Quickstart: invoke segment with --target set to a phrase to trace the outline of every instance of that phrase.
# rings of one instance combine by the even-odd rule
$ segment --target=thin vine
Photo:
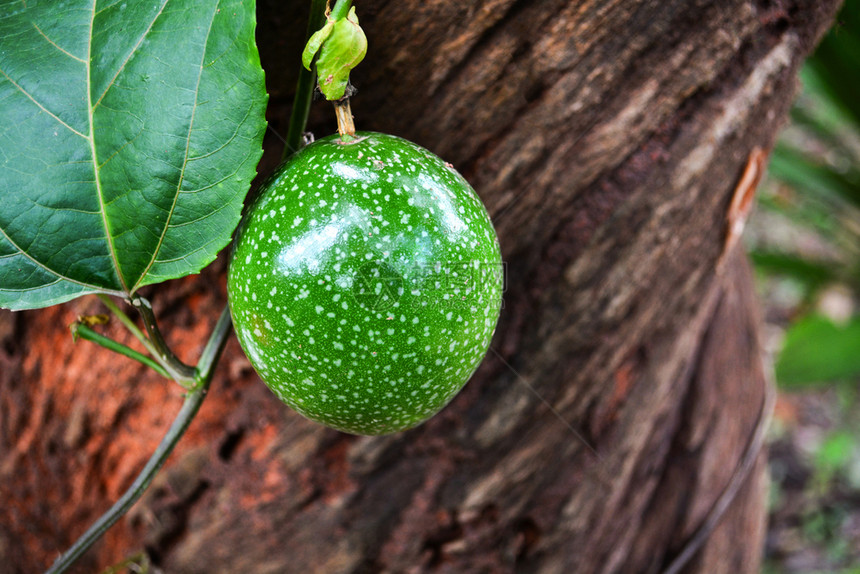
[[[299,150],[302,145],[303,135],[309,116],[313,93],[316,81],[316,72],[314,66],[309,70],[301,66],[293,105],[290,118],[282,159],[286,159],[290,155]],[[328,5],[327,0],[312,0],[306,40],[324,24]]]
[[[187,429],[200,407],[208,391],[214,371],[228,338],[232,325],[229,309],[225,308],[202,354],[194,375],[195,384],[187,394],[179,412],[157,448],[133,483],[113,506],[104,514],[64,553],[56,560],[45,574],[60,574],[64,572],[110,528],[120,518],[124,515],[146,490],[155,476]]]

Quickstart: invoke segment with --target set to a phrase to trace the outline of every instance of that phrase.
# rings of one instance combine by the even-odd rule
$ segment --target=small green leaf
[[[776,363],[776,376],[781,385],[794,386],[840,380],[848,380],[860,376],[860,318],[855,318],[844,325],[837,325],[825,317],[813,315],[798,321],[787,332],[784,345]]]
[[[255,5],[241,0],[160,0],[149,2],[98,0],[0,2],[0,127],[0,190],[4,203],[0,215],[0,306],[16,309],[43,307],[95,292],[130,295],[141,286],[198,272],[229,242],[261,153],[266,98],[264,80],[254,39]]]
[[[324,27],[313,34],[308,41],[302,55],[302,64],[307,70],[311,70],[311,65],[314,57],[320,49],[323,43],[331,34],[334,28],[334,21],[327,21]]]
[[[346,18],[335,22],[329,35],[322,44],[317,62],[317,71],[320,90],[328,100],[339,100],[344,96],[349,80],[349,72],[362,61],[366,54],[367,48],[367,39],[358,22],[354,6]]]

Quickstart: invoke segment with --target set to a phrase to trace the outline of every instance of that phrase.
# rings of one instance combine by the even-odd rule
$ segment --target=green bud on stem
[[[320,90],[327,100],[334,101],[344,97],[349,80],[349,72],[362,61],[367,51],[367,39],[358,22],[354,6],[345,18],[336,21],[328,14],[325,26],[312,35],[307,44],[302,55],[302,62],[305,68],[309,70],[315,56]]]

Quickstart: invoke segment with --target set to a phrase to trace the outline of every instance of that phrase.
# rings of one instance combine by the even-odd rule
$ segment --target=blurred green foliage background
[[[860,380],[860,148],[860,0],[846,0],[835,25],[801,71],[802,90],[792,110],[791,120],[772,153],[768,176],[760,192],[758,208],[746,238],[762,291],[768,349],[772,354],[780,395],[771,431],[770,464],[772,479],[770,522],[765,571],[769,573],[860,572],[860,398],[857,391]]]

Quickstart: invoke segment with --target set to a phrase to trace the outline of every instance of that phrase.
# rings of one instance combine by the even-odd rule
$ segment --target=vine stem
[[[158,327],[150,304],[147,300],[137,297],[128,300],[140,313],[150,337],[147,337],[110,297],[100,293],[98,297],[109,310],[140,342],[166,373],[164,376],[172,379],[188,390],[193,385],[194,368],[183,364],[167,346]],[[126,353],[120,352],[134,358]]]
[[[128,511],[148,487],[157,472],[163,465],[197,413],[207,393],[216,366],[228,338],[232,325],[229,309],[225,307],[202,354],[195,372],[195,384],[187,394],[179,412],[154,453],[132,484],[115,504],[103,515],[63,554],[54,563],[45,574],[62,574],[97,540],[122,516]]]
[[[173,352],[166,343],[159,328],[150,302],[144,298],[135,296],[130,299],[132,304],[140,313],[150,341],[157,351],[155,356],[160,357],[165,368],[180,385],[190,388],[194,381],[195,373],[195,368],[183,363]]]
[[[316,78],[315,66],[311,64],[311,71],[300,66],[299,76],[288,128],[282,160],[300,149],[302,142],[302,136],[308,120]],[[307,32],[305,42],[314,33],[323,26],[326,18],[327,0],[312,0]]]
[[[777,393],[773,382],[769,380],[765,383],[764,396],[756,425],[753,430],[751,437],[743,454],[727,484],[699,526],[689,539],[685,542],[680,551],[661,574],[678,574],[704,545],[744,485],[750,473],[755,466],[761,453],[772,417],[777,397]]]

